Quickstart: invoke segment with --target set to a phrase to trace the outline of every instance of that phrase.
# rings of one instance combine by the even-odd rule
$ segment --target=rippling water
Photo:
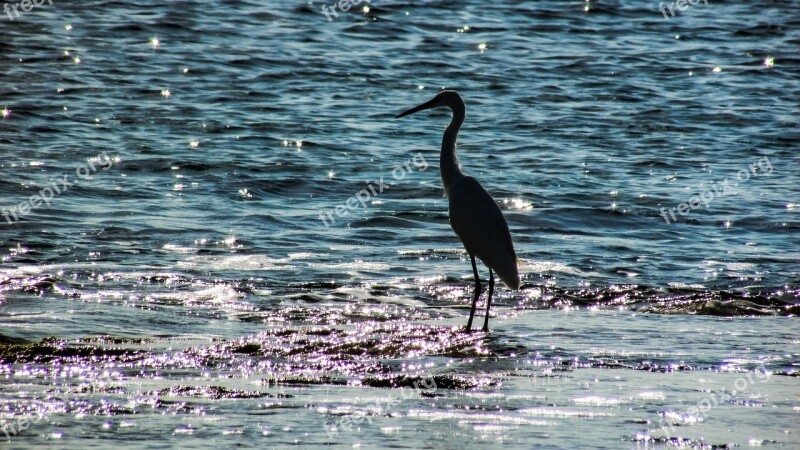
[[[11,19],[0,16],[0,249],[0,427],[0,442],[12,449],[56,445],[69,448],[335,445],[366,447],[658,448],[666,446],[756,445],[798,447],[800,310],[800,126],[800,1],[701,2],[665,19],[655,2],[617,1],[372,1],[327,19],[320,2],[190,1],[54,1]],[[438,169],[438,148],[449,114],[438,110],[395,121],[393,115],[433,97],[440,88],[458,89],[468,105],[460,138],[459,155],[464,171],[480,180],[505,212],[521,262],[523,288],[517,293],[499,287],[489,333],[462,334],[472,292],[470,262],[450,227]],[[382,179],[386,188],[362,203],[347,200]]]

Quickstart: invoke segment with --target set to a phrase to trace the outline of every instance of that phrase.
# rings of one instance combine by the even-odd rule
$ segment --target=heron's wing
[[[473,177],[464,177],[449,190],[449,209],[451,226],[462,241],[468,253],[478,258],[499,275],[502,281],[512,289],[517,289],[519,285],[516,257],[508,226],[502,213],[494,200],[478,182]]]

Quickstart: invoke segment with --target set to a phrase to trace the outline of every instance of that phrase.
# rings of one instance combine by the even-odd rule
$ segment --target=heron
[[[513,290],[519,289],[520,283],[516,255],[507,223],[497,203],[475,178],[462,174],[456,155],[456,144],[458,132],[465,119],[465,105],[459,93],[453,90],[444,90],[429,101],[397,115],[396,119],[421,111],[434,108],[447,107],[452,111],[452,119],[445,131],[442,141],[440,157],[440,171],[449,206],[449,218],[451,226],[463,244],[471,260],[475,284],[470,314],[466,327],[466,332],[471,332],[473,320],[478,300],[481,294],[481,284],[476,263],[476,257],[489,268],[489,290],[486,305],[486,314],[482,331],[488,332],[489,312],[495,283],[494,271],[507,287]]]

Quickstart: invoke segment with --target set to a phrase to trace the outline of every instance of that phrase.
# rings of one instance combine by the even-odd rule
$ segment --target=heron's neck
[[[456,184],[464,176],[460,169],[456,154],[456,143],[459,130],[464,120],[465,115],[464,106],[459,107],[453,107],[453,117],[443,136],[440,158],[440,170],[445,191],[449,192],[450,188]]]

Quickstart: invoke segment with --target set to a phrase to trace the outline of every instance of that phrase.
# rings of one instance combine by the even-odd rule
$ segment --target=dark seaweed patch
[[[180,385],[163,389],[158,392],[158,396],[173,397],[199,397],[215,399],[250,399],[266,397],[273,397],[267,393],[250,391],[236,390],[229,389],[221,386],[196,386]]]
[[[16,363],[33,362],[42,363],[60,360],[67,360],[92,359],[93,361],[102,360],[129,361],[140,359],[145,355],[145,351],[120,348],[109,348],[93,345],[69,343],[65,340],[60,340],[51,337],[42,339],[39,343],[13,344],[0,344],[0,363]]]

